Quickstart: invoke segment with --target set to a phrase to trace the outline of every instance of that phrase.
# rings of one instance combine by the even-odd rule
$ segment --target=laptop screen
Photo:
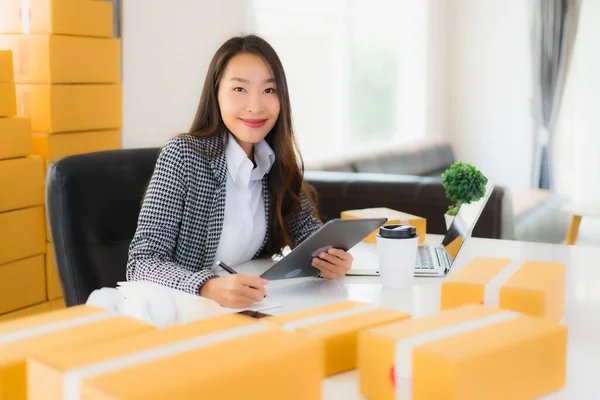
[[[468,204],[462,204],[442,242],[442,244],[451,260],[453,262],[458,254],[464,243],[470,235],[493,190],[494,185],[488,181],[485,194],[479,201]]]

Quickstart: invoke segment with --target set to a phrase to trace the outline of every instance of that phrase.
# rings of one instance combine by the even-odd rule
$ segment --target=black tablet
[[[261,275],[262,279],[273,280],[288,279],[292,278],[314,276],[320,271],[312,266],[312,258],[317,256],[321,252],[333,247],[347,251],[365,238],[374,231],[387,222],[387,218],[367,218],[363,219],[333,219],[324,224],[322,227]]]

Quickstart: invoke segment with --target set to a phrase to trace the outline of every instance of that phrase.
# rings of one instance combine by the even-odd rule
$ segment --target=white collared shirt
[[[244,151],[230,133],[227,147],[225,151],[227,163],[226,201],[224,221],[219,243],[216,253],[214,264],[218,259],[228,265],[233,266],[251,260],[261,246],[267,232],[266,219],[262,185],[262,179],[270,170],[275,160],[275,154],[267,142],[263,140],[254,145],[254,155],[255,167]]]

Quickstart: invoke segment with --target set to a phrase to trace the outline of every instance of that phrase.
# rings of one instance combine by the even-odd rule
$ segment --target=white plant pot
[[[449,230],[452,223],[455,217],[454,215],[444,214],[445,221],[447,230]]]

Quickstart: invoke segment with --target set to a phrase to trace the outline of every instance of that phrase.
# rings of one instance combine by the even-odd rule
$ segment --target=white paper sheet
[[[227,313],[234,313],[244,311],[253,311],[260,312],[272,309],[281,307],[283,305],[269,298],[266,298],[260,302],[255,303],[249,307],[236,309],[232,308],[221,307],[222,310]]]

